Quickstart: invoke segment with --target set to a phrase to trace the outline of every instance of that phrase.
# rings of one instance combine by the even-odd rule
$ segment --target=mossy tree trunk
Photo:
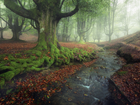
[[[51,44],[55,44],[53,45],[57,46],[57,42],[58,42],[56,35],[56,28],[58,21],[57,21],[52,17],[53,13],[51,13],[48,9],[46,12],[46,15],[42,13],[41,18],[38,19],[40,20],[38,20],[40,24],[40,30],[39,35],[40,33],[39,37],[40,36],[38,40],[38,43],[36,47],[38,49],[47,49],[47,47],[49,48]]]

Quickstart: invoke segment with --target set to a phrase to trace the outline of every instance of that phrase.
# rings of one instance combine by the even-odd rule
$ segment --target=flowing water
[[[50,102],[49,104],[54,105],[115,105],[115,104],[111,98],[111,95],[108,89],[108,84],[109,86],[108,79],[109,77],[119,69],[121,68],[122,64],[119,58],[114,54],[110,52],[101,52],[99,53],[98,54],[99,58],[97,60],[91,67],[85,67],[81,68],[81,70],[71,77],[72,78],[67,79],[67,82],[60,92],[57,93],[51,97]]]

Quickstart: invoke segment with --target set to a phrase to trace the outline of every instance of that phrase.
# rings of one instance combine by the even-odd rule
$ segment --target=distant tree
[[[129,30],[132,28],[133,24],[130,24],[131,20],[130,21],[131,17],[131,13],[128,13],[128,10],[129,6],[128,8],[129,4],[127,3],[126,3],[122,13],[121,15],[120,22],[122,23],[120,29],[120,30],[125,32],[125,35],[128,35],[129,34]]]
[[[0,35],[1,36],[0,39],[3,39],[3,31],[7,29],[7,23],[5,24],[5,26],[3,25],[3,22],[2,19],[0,18]],[[2,10],[0,6],[0,17],[2,17],[2,13],[1,12],[2,12]],[[1,5],[0,5],[1,6]]]
[[[84,42],[84,38],[86,38],[86,32],[88,32],[90,30],[92,22],[92,17],[91,17],[85,13],[79,11],[77,15],[77,32],[79,36],[80,39],[79,42],[82,43]]]
[[[118,2],[118,0],[110,0],[110,4],[109,2],[110,7],[109,5],[107,9],[106,9],[108,14],[105,16],[104,21],[104,30],[105,34],[109,37],[109,42],[111,42],[111,37],[113,33],[114,29],[114,23],[115,13]]]

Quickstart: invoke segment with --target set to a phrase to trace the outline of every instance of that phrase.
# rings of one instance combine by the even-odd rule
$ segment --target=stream
[[[108,80],[110,77],[112,75],[119,69],[122,67],[122,64],[120,59],[114,53],[104,51],[106,52],[100,52],[98,53],[98,57],[99,57],[95,63],[90,66],[92,67],[82,67],[80,71],[79,71],[71,77],[72,78],[67,79],[67,83],[65,84],[61,90],[61,92],[59,92],[53,95],[50,99],[50,105],[116,105],[112,98],[111,100],[111,95],[108,88],[109,83]]]

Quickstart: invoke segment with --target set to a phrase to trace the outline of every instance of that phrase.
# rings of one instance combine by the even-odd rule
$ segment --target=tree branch
[[[28,10],[27,11],[22,8],[22,7],[17,5],[16,3],[11,0],[4,0],[4,5],[12,11],[21,16],[27,18],[37,21],[36,16],[37,12],[36,14],[36,9]]]
[[[8,24],[8,22],[6,20],[1,17],[0,17],[2,20]]]
[[[18,0],[19,3],[22,9],[24,9],[26,11],[28,10],[24,8],[20,0]],[[25,1],[24,4],[25,6]]]
[[[63,4],[65,0],[63,0],[61,3],[60,7],[59,8],[61,9]]]
[[[74,10],[70,12],[66,13],[61,13],[59,14],[58,19],[59,19],[71,16],[78,12],[79,10],[79,0],[77,0],[77,4]]]

